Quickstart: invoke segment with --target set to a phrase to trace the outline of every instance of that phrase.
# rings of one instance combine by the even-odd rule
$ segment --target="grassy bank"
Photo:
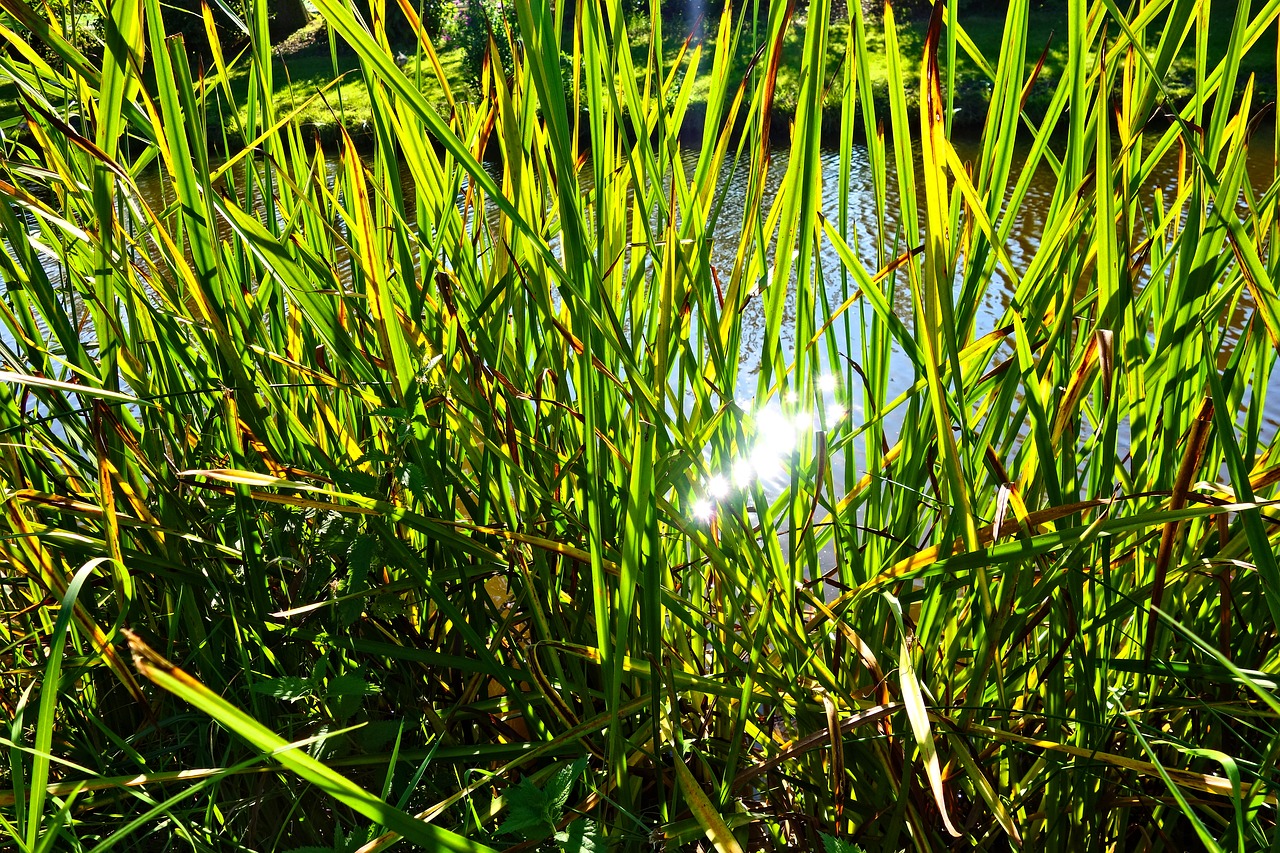
[[[272,102],[289,111],[306,133],[326,142],[336,141],[344,130],[355,138],[366,139],[372,132],[372,104],[360,72],[360,60],[339,41],[332,43],[321,19],[274,50],[272,65]],[[991,99],[994,69],[986,58],[999,55],[1006,20],[999,13],[979,8],[965,11],[952,93],[953,127],[972,133],[982,129]],[[1044,61],[1027,93],[1026,112],[1037,120],[1043,117],[1055,86],[1068,67],[1066,4],[1039,3],[1029,12],[1027,26],[1028,61]],[[868,77],[879,114],[889,113],[892,80],[905,92],[909,111],[918,111],[919,69],[911,62],[890,75],[882,21],[874,19],[864,34]],[[230,150],[245,142],[238,129],[247,117],[252,68],[249,62],[230,59],[230,92],[215,93],[208,108],[209,132]],[[809,16],[804,8],[792,20],[783,39],[775,102],[777,131],[785,132],[798,104]],[[452,98],[473,104],[483,101],[478,68],[469,66],[463,51],[447,32],[432,43]],[[674,56],[686,44],[712,56],[717,46],[716,20],[675,18],[666,22],[661,33],[665,54]],[[1239,88],[1250,75],[1255,77],[1254,101],[1261,106],[1275,100],[1276,63],[1274,45],[1265,39],[1241,56]],[[402,68],[430,103],[444,110],[450,105],[436,72],[420,48],[402,41],[392,50]],[[839,79],[848,44],[848,17],[837,14],[828,26],[824,106],[835,116],[841,101]],[[1203,49],[1209,65],[1219,63],[1229,47],[1234,3],[1205,3],[1209,13]],[[1195,87],[1196,45],[1188,43],[1170,66],[1166,86],[1172,101],[1183,105],[1192,96]],[[735,42],[728,72],[733,82],[742,80],[766,35],[766,22],[760,21],[753,41],[749,28]],[[901,53],[916,56],[922,48],[928,20],[913,16],[896,22],[895,31]],[[650,20],[638,14],[629,23],[633,65],[642,69],[652,35]],[[704,60],[689,94],[693,113],[704,113],[708,96],[715,88]],[[0,121],[17,119],[16,89],[0,84]],[[829,119],[828,140],[838,135],[838,120]]]
[[[182,46],[166,39],[158,0],[118,0],[108,54],[94,63],[17,0],[0,0],[15,19],[0,66],[30,118],[27,134],[0,139],[0,848],[28,853],[114,851],[652,850],[1089,851],[1260,850],[1279,844],[1280,447],[1274,377],[1280,336],[1276,160],[1261,187],[1244,180],[1257,106],[1242,58],[1275,37],[1280,0],[1237,12],[1217,63],[1212,24],[1190,0],[1136,7],[1070,3],[1061,66],[1038,117],[1021,103],[1040,50],[1027,1],[1015,0],[985,58],[997,80],[968,159],[953,148],[946,93],[961,91],[962,32],[936,15],[919,43],[858,17],[843,31],[816,0],[801,31],[779,3],[763,23],[765,52],[747,70],[747,23],[724,16],[698,74],[655,9],[647,51],[616,3],[584,3],[572,28],[546,2],[516,2],[524,51],[467,100],[445,78],[438,110],[416,73],[336,0],[316,2],[361,69],[330,102],[369,104],[367,138],[312,150],[269,44],[257,40],[229,76],[201,89]],[[243,91],[240,133],[259,142],[225,163],[213,156],[206,98]],[[1054,174],[1034,242],[1012,240],[1034,176]],[[921,75],[925,101],[875,85],[879,54],[891,79]],[[769,123],[786,103],[795,118],[785,158],[771,144]],[[833,113],[843,143],[831,168],[820,138]],[[745,188],[742,210],[730,212],[719,190],[731,178]],[[687,116],[700,101],[704,134],[681,143]],[[783,92],[784,55],[798,56],[797,93]],[[856,122],[892,131],[855,149]],[[1189,101],[1168,86],[1191,56]],[[142,172],[163,175],[162,197],[138,189]]]
[[[1004,16],[981,7],[967,10],[960,22],[969,45],[982,60],[977,62],[962,42],[958,49],[954,90],[950,94],[954,126],[970,133],[982,130],[992,96],[993,67],[986,57],[998,56],[1004,37]],[[1027,26],[1028,60],[1043,63],[1027,93],[1026,113],[1040,120],[1047,109],[1053,89],[1066,71],[1068,61],[1066,4],[1039,3],[1029,12]],[[282,104],[301,104],[340,74],[358,75],[358,59],[346,53],[331,61],[328,40],[321,30],[307,48],[281,55],[275,63],[276,101]],[[370,131],[370,105],[364,83],[351,78],[299,112],[298,121],[323,139],[334,140],[340,127],[361,137]],[[880,115],[889,113],[892,87],[904,90],[909,111],[918,111],[919,70],[913,62],[890,74],[882,21],[874,19],[865,31],[865,58],[873,95]],[[780,131],[794,118],[801,89],[806,33],[810,23],[806,8],[793,18],[782,41],[774,107]],[[661,34],[666,55],[675,56],[683,46],[701,47],[704,57],[712,56],[717,46],[716,20],[675,18],[664,23]],[[1240,88],[1251,74],[1255,77],[1254,99],[1261,106],[1275,100],[1276,63],[1274,42],[1264,40],[1240,57]],[[848,17],[837,14],[828,26],[824,106],[835,116],[841,103],[840,76],[848,44]],[[461,49],[438,37],[434,46],[454,98],[477,103],[484,98],[476,81],[477,69],[468,67]],[[1206,3],[1209,13],[1204,48],[1208,65],[1218,64],[1229,48],[1234,3]],[[1173,102],[1186,103],[1195,89],[1196,45],[1188,44],[1170,67],[1165,85]],[[443,109],[448,104],[430,64],[410,46],[398,52],[407,72],[431,103]],[[766,37],[767,21],[760,21],[753,41],[748,24],[735,44],[728,72],[734,85],[743,79]],[[913,16],[896,22],[896,36],[902,55],[917,56],[923,48],[928,19]],[[642,14],[630,20],[631,51],[635,67],[643,68],[652,34],[651,22]],[[688,97],[694,114],[704,111],[709,93],[714,91],[709,62],[704,59]],[[233,74],[237,113],[243,114],[248,86],[246,69]],[[829,119],[828,138],[838,135],[838,120]]]

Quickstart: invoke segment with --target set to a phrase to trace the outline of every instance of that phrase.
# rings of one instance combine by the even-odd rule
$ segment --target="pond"
[[[890,257],[901,242],[897,231],[898,189],[891,151],[886,170],[884,206],[892,233],[880,235],[871,165],[865,145],[855,144],[849,153],[849,194],[841,199],[839,179],[841,151],[829,148],[822,153],[823,193],[820,210],[832,221],[838,221],[842,202],[846,207],[852,242],[867,269],[873,273],[880,267],[876,256],[875,243],[881,238]],[[1036,254],[1057,186],[1057,178],[1042,160],[1019,207],[1005,248],[1018,274],[1025,272]],[[745,168],[733,172],[727,163],[720,193],[723,202],[710,260],[723,277],[732,266],[738,245],[737,234],[749,190]],[[754,396],[766,330],[761,299],[753,299],[743,308],[740,370],[736,396],[746,404]],[[976,336],[995,329],[1013,297],[1009,283],[998,267],[978,306],[974,306]],[[1270,186],[1274,170],[1272,146],[1276,127],[1269,122],[1254,134],[1248,162],[1249,182],[1256,193]],[[830,306],[839,305],[848,293],[841,286],[841,263],[834,248],[825,239],[820,246],[821,271]],[[1151,210],[1157,189],[1163,192],[1167,204],[1176,183],[1177,152],[1167,155],[1141,194],[1143,205]],[[175,198],[160,171],[152,170],[139,177],[138,186],[147,204],[160,211]],[[917,381],[916,369],[901,351],[893,352],[887,399],[895,398]],[[841,338],[850,342],[850,351],[840,355],[855,362],[861,349],[860,314],[856,308],[845,313],[837,327]],[[789,152],[784,146],[773,149],[764,194],[766,206],[771,201],[785,175]],[[914,314],[904,275],[899,275],[893,295],[895,313],[909,328]],[[1263,424],[1264,442],[1280,428],[1280,393],[1269,394]],[[819,390],[828,395],[827,405],[838,414],[848,409],[857,424],[860,413],[856,400],[836,401],[829,377]],[[961,160],[975,162],[982,152],[978,140],[961,138],[953,143]],[[789,302],[782,328],[784,352],[793,352],[793,303]],[[1028,155],[1027,144],[1016,147],[1010,184],[1019,179]],[[412,211],[414,190],[408,168],[401,171],[407,209]],[[697,156],[696,145],[685,148],[684,163],[691,177]],[[1230,331],[1239,332],[1248,316],[1243,307],[1232,319]],[[58,275],[56,260],[46,253],[43,259],[51,275]],[[7,345],[13,342],[8,328],[0,328],[0,340]],[[887,427],[892,436],[902,425],[890,416]],[[330,179],[339,166],[336,156],[328,161]],[[581,172],[589,192],[590,167]],[[486,166],[496,174],[500,166]],[[960,276],[957,272],[956,283],[959,295]]]

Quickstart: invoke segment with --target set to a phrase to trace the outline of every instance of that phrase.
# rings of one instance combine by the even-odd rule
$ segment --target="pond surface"
[[[891,149],[888,153],[885,208],[891,233],[879,234],[872,172],[866,147],[859,143],[849,152],[849,192],[842,201],[839,180],[841,153],[833,148],[823,151],[823,196],[820,210],[833,222],[839,221],[841,204],[846,205],[851,237],[867,270],[873,273],[879,268],[875,252],[876,241],[881,238],[890,257],[903,242],[897,232],[898,189]],[[1024,273],[1036,254],[1058,181],[1049,167],[1041,162],[1017,211],[1005,248],[1018,274]],[[737,233],[749,190],[744,168],[732,174],[728,163],[723,171],[729,176],[720,189],[723,200],[711,260],[725,281],[738,245]],[[753,299],[743,311],[740,376],[735,395],[745,401],[755,395],[765,332],[762,299]],[[1008,280],[997,270],[976,308],[975,336],[993,330],[1006,311],[1012,294]],[[1257,193],[1269,186],[1275,173],[1273,157],[1274,124],[1266,124],[1253,136],[1248,163],[1249,182]],[[840,261],[833,247],[824,239],[819,250],[828,303],[834,307],[843,302]],[[1141,197],[1144,207],[1152,210],[1157,189],[1163,190],[1166,205],[1176,183],[1177,149],[1163,160]],[[175,198],[161,173],[152,170],[139,178],[138,187],[148,204],[160,211]],[[891,400],[917,380],[914,367],[901,352],[894,352],[887,395]],[[764,194],[766,204],[770,203],[785,175],[789,151],[784,147],[774,148]],[[839,336],[850,341],[852,351],[841,354],[856,361],[862,348],[858,308],[845,313]],[[910,328],[914,314],[903,275],[893,293],[895,313]],[[1263,426],[1268,438],[1280,427],[1280,393],[1269,393]],[[962,161],[976,162],[982,152],[979,141],[962,139],[953,143]],[[789,354],[793,349],[793,305],[789,303],[782,326],[783,346]],[[1009,186],[1020,179],[1029,150],[1025,144],[1016,149]],[[407,168],[401,170],[407,209],[412,210],[414,190]],[[692,175],[697,153],[697,146],[689,145],[685,157],[686,171]],[[1232,330],[1238,332],[1248,317],[1243,309],[1232,319]],[[58,275],[56,259],[44,257],[51,274]],[[850,401],[856,423],[861,420],[856,401]],[[5,344],[12,343],[7,329],[0,329]],[[338,169],[336,157],[329,162],[330,175]],[[890,419],[890,433],[896,432],[899,424]],[[588,167],[582,174],[589,183],[591,172]],[[829,398],[829,405],[839,407],[839,402]]]
[[[755,401],[766,331],[762,299],[755,298],[743,310],[739,377],[735,395],[743,409],[751,414],[752,447],[720,470],[699,478],[685,504],[694,519],[710,522],[720,502],[730,493],[758,479],[770,501],[792,482],[787,464],[795,447],[816,441],[814,432],[847,415],[854,428],[866,422],[855,376],[851,399],[844,390],[851,371],[846,365],[819,378],[814,408],[787,406],[793,414],[785,417],[779,400]],[[835,224],[845,204],[853,244],[872,275],[880,268],[875,246],[882,239],[887,258],[900,252],[903,241],[898,232],[898,187],[890,149],[885,178],[885,208],[889,233],[880,234],[872,171],[867,149],[859,143],[848,152],[849,180],[847,196],[840,193],[841,152],[830,148],[822,153],[823,191],[820,210]],[[1058,184],[1050,168],[1042,163],[1030,178],[1027,193],[1016,211],[1005,249],[1018,275],[1023,274],[1035,258]],[[749,190],[748,177],[725,166],[726,178],[719,189],[723,203],[713,240],[711,261],[725,282],[735,260],[740,225]],[[993,330],[1002,319],[1013,295],[1009,281],[997,270],[974,310],[976,336]],[[1272,183],[1274,124],[1254,135],[1248,163],[1248,181],[1257,194]],[[1177,179],[1177,158],[1174,152],[1161,163],[1151,181],[1141,190],[1141,203],[1148,211],[1154,209],[1157,190],[1168,205]],[[833,308],[845,301],[839,256],[825,239],[818,250],[827,302]],[[859,361],[862,349],[862,312],[855,305],[835,327],[843,360]],[[917,380],[915,367],[900,350],[892,351],[886,400],[894,400]],[[159,171],[151,171],[137,181],[146,203],[158,212],[174,201],[173,191]],[[1268,443],[1280,427],[1280,371],[1273,370],[1259,440]],[[864,449],[861,440],[829,459],[835,484],[844,481],[848,465],[865,472]],[[788,149],[775,148],[763,196],[770,205],[787,171]],[[894,312],[905,325],[912,326],[913,310],[904,274],[899,276],[893,295]],[[789,300],[782,326],[782,347],[789,357],[794,350],[794,302]],[[982,152],[978,141],[953,142],[962,161],[975,162]],[[885,431],[890,441],[902,432],[904,406],[886,416]],[[1023,175],[1028,150],[1023,146],[1015,152],[1009,187]],[[1250,310],[1246,300],[1229,323],[1228,337],[1240,332]],[[827,572],[835,566],[835,552],[830,544],[818,556],[818,571]],[[408,168],[401,170],[407,210],[415,210]],[[56,282],[61,272],[53,252],[44,255],[44,264]],[[1128,445],[1128,419],[1122,419],[1117,438],[1121,454]],[[698,148],[690,145],[685,157],[686,174],[693,175]],[[7,327],[0,326],[0,342],[7,350],[14,342]],[[340,167],[335,157],[328,162],[329,179]],[[814,521],[826,522],[825,509]],[[589,167],[582,174],[590,181]]]

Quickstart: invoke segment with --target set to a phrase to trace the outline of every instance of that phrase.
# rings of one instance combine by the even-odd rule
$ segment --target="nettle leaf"
[[[509,810],[508,817],[498,829],[499,834],[516,834],[531,840],[546,834],[553,826],[547,819],[546,815],[548,802],[547,794],[526,778],[503,795]]]
[[[252,692],[266,695],[289,702],[295,702],[305,698],[313,693],[313,686],[310,681],[298,677],[287,676],[268,679],[254,684],[250,688]]]
[[[329,512],[320,515],[315,531],[322,545],[327,549],[339,547],[350,537],[351,521],[339,513]]]
[[[355,674],[345,674],[334,678],[329,682],[326,693],[326,697],[329,702],[330,711],[338,718],[346,718],[355,713],[359,708],[363,697],[379,692],[377,688]]]
[[[427,480],[420,466],[409,462],[402,469],[401,482],[405,489],[418,500],[424,503],[428,502]]]
[[[548,779],[544,788],[540,788],[527,778],[503,795],[509,810],[508,818],[499,829],[500,833],[520,834],[530,841],[543,837],[560,822],[573,787],[587,766],[587,757],[583,756],[568,765],[561,767]]]
[[[582,756],[569,765],[560,769],[548,780],[546,791],[549,807],[548,816],[553,824],[558,823],[568,800],[572,788],[587,766],[587,756]]]
[[[347,584],[347,589],[352,589],[357,582],[363,582],[371,568],[376,551],[377,540],[369,534],[360,534],[351,541],[348,550],[348,562],[349,572]]]
[[[355,853],[359,848],[363,846],[365,839],[365,834],[354,827],[344,836],[341,826],[335,828],[335,838],[334,849],[335,853]]]
[[[335,483],[344,492],[366,495],[374,495],[378,493],[379,487],[378,478],[372,474],[358,470],[346,469],[332,471],[332,478]]]
[[[329,682],[326,693],[329,697],[340,696],[362,696],[378,694],[379,689],[359,676],[352,674],[345,674],[334,678]]]
[[[600,824],[593,820],[582,818],[571,823],[566,830],[556,834],[555,839],[563,853],[602,853],[606,850],[606,846]]]
[[[376,548],[376,540],[371,535],[361,534],[350,543],[348,550],[348,571],[343,583],[341,591],[343,595],[349,595],[368,588],[367,579],[373,564]],[[341,625],[349,627],[359,618],[364,609],[365,603],[362,598],[351,598],[340,603],[338,609]]]
[[[395,458],[393,455],[381,450],[372,449],[364,451],[360,460],[362,463],[379,464],[391,463]]]
[[[366,723],[350,735],[352,739],[364,752],[378,752],[387,750],[402,728],[401,721],[375,721]]]
[[[837,838],[826,833],[820,833],[826,853],[864,853],[863,848],[853,843],[843,839]]]
[[[398,594],[379,594],[367,602],[366,607],[372,615],[380,619],[388,620],[405,615],[410,611],[410,604]]]

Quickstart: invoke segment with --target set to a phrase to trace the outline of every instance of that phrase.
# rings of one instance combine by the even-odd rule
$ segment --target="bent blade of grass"
[[[249,770],[254,765],[264,760],[265,756],[258,755],[232,766],[204,772],[203,778],[197,777],[194,784],[164,800],[153,805],[148,809],[119,827],[109,836],[89,851],[89,853],[107,853],[118,849],[122,841],[157,816],[164,815],[173,820],[172,810],[174,806],[223,780],[229,776]],[[88,790],[90,783],[79,781],[76,790]],[[304,744],[291,744],[290,749],[298,748]],[[145,797],[137,795],[146,803]]]
[[[61,607],[50,638],[50,650],[42,685],[36,724],[36,734],[30,788],[31,794],[27,809],[26,844],[34,850],[42,835],[43,808],[46,797],[50,768],[50,758],[62,671],[62,660],[72,619],[76,611],[81,590],[88,579],[99,566],[108,561],[104,558],[96,558],[84,564],[72,578],[62,599]]]
[[[263,752],[268,753],[286,768],[330,796],[380,825],[430,849],[440,849],[465,853],[492,853],[494,849],[452,832],[420,821],[380,799],[308,754],[290,749],[290,743],[153,650],[134,633],[125,629],[138,671],[154,683],[208,715],[221,726]]]
[[[1188,818],[1197,836],[1207,849],[1213,853],[1223,853],[1223,849],[1209,832],[1200,817],[1188,802],[1180,787],[1176,785],[1130,715],[1124,714],[1122,716],[1131,732],[1148,756],[1169,790],[1183,814]],[[1238,796],[1233,787],[1233,798]]]
[[[900,686],[902,698],[939,813],[948,832],[955,838],[963,837],[952,823],[947,810],[940,763],[920,682],[913,666],[908,636],[903,618],[901,605],[896,597],[885,592],[885,598],[893,615],[901,639],[899,655]]]
[[[256,758],[234,768],[202,768],[186,770],[137,774],[108,777],[94,776],[66,781],[50,782],[46,789],[50,796],[66,797],[77,790],[90,792],[187,782],[197,782],[214,777],[237,774],[244,772],[268,772],[260,768],[245,770],[260,759]],[[13,792],[0,792],[0,806],[13,806],[16,801]]]
[[[77,394],[87,397],[106,400],[131,405],[156,407],[157,404],[121,392],[74,383],[66,382],[9,371],[0,371],[0,382],[9,382],[13,384]]]
[[[1234,758],[1219,750],[1184,747],[1180,746],[1178,750],[1189,756],[1210,759],[1220,764],[1233,786],[1232,801],[1235,823],[1235,831],[1237,843],[1237,853],[1245,853],[1246,849],[1247,825],[1246,826],[1243,790],[1238,763]]]
[[[1166,776],[1168,781],[1184,789],[1230,798],[1234,789],[1230,779],[1211,774],[1165,767],[1163,773],[1151,762],[1099,750],[1083,748],[1070,744],[1022,735],[988,726],[972,725],[968,731],[996,740],[1020,744],[1067,755],[1087,761],[1101,761],[1114,767],[1148,777]],[[1273,805],[1278,801],[1274,794],[1267,794],[1265,801]]]
[[[1206,356],[1211,366],[1205,373],[1212,401],[1212,414],[1221,449],[1225,454],[1225,463],[1238,499],[1243,503],[1256,505],[1241,513],[1240,517],[1253,558],[1263,582],[1263,598],[1275,626],[1280,627],[1280,568],[1267,531],[1263,525],[1261,510],[1257,506],[1247,467],[1241,454],[1229,412],[1234,410],[1227,398],[1220,375],[1212,365],[1216,365],[1216,353],[1211,344],[1212,336],[1207,331],[1202,333]]]
[[[1022,847],[1023,840],[1015,819],[975,759],[970,753],[968,745],[958,732],[948,731],[950,738],[954,743],[953,755],[958,759],[970,781],[996,817],[997,821],[1015,846]]]
[[[438,814],[523,765],[543,755],[554,754],[571,744],[576,743],[591,734],[630,716],[649,704],[650,696],[643,695],[619,707],[616,712],[610,711],[583,722],[549,740],[536,745],[523,754],[491,773],[479,774],[475,781],[461,788],[442,801],[415,815],[418,820],[429,820]],[[355,851],[355,853],[377,853],[393,846],[402,838],[397,832],[387,832],[377,837]]]
[[[716,808],[711,802],[686,764],[684,759],[678,755],[672,760],[681,789],[685,792],[686,801],[695,818],[708,839],[719,853],[743,853],[742,847]]]
[[[1233,675],[1235,681],[1245,685],[1270,709],[1273,714],[1280,715],[1280,701],[1273,690],[1261,679],[1255,678],[1241,669],[1221,651],[1198,636],[1170,614],[1159,608],[1149,608],[1167,623],[1172,630],[1184,637],[1203,652],[1216,660]],[[1256,805],[1262,802],[1275,802],[1275,794],[1259,795],[1259,791],[1267,787],[1264,777],[1260,775],[1254,782],[1246,798],[1251,816]],[[1238,786],[1238,779],[1232,777],[1231,782]],[[1224,766],[1230,776],[1232,767],[1228,767]]]

